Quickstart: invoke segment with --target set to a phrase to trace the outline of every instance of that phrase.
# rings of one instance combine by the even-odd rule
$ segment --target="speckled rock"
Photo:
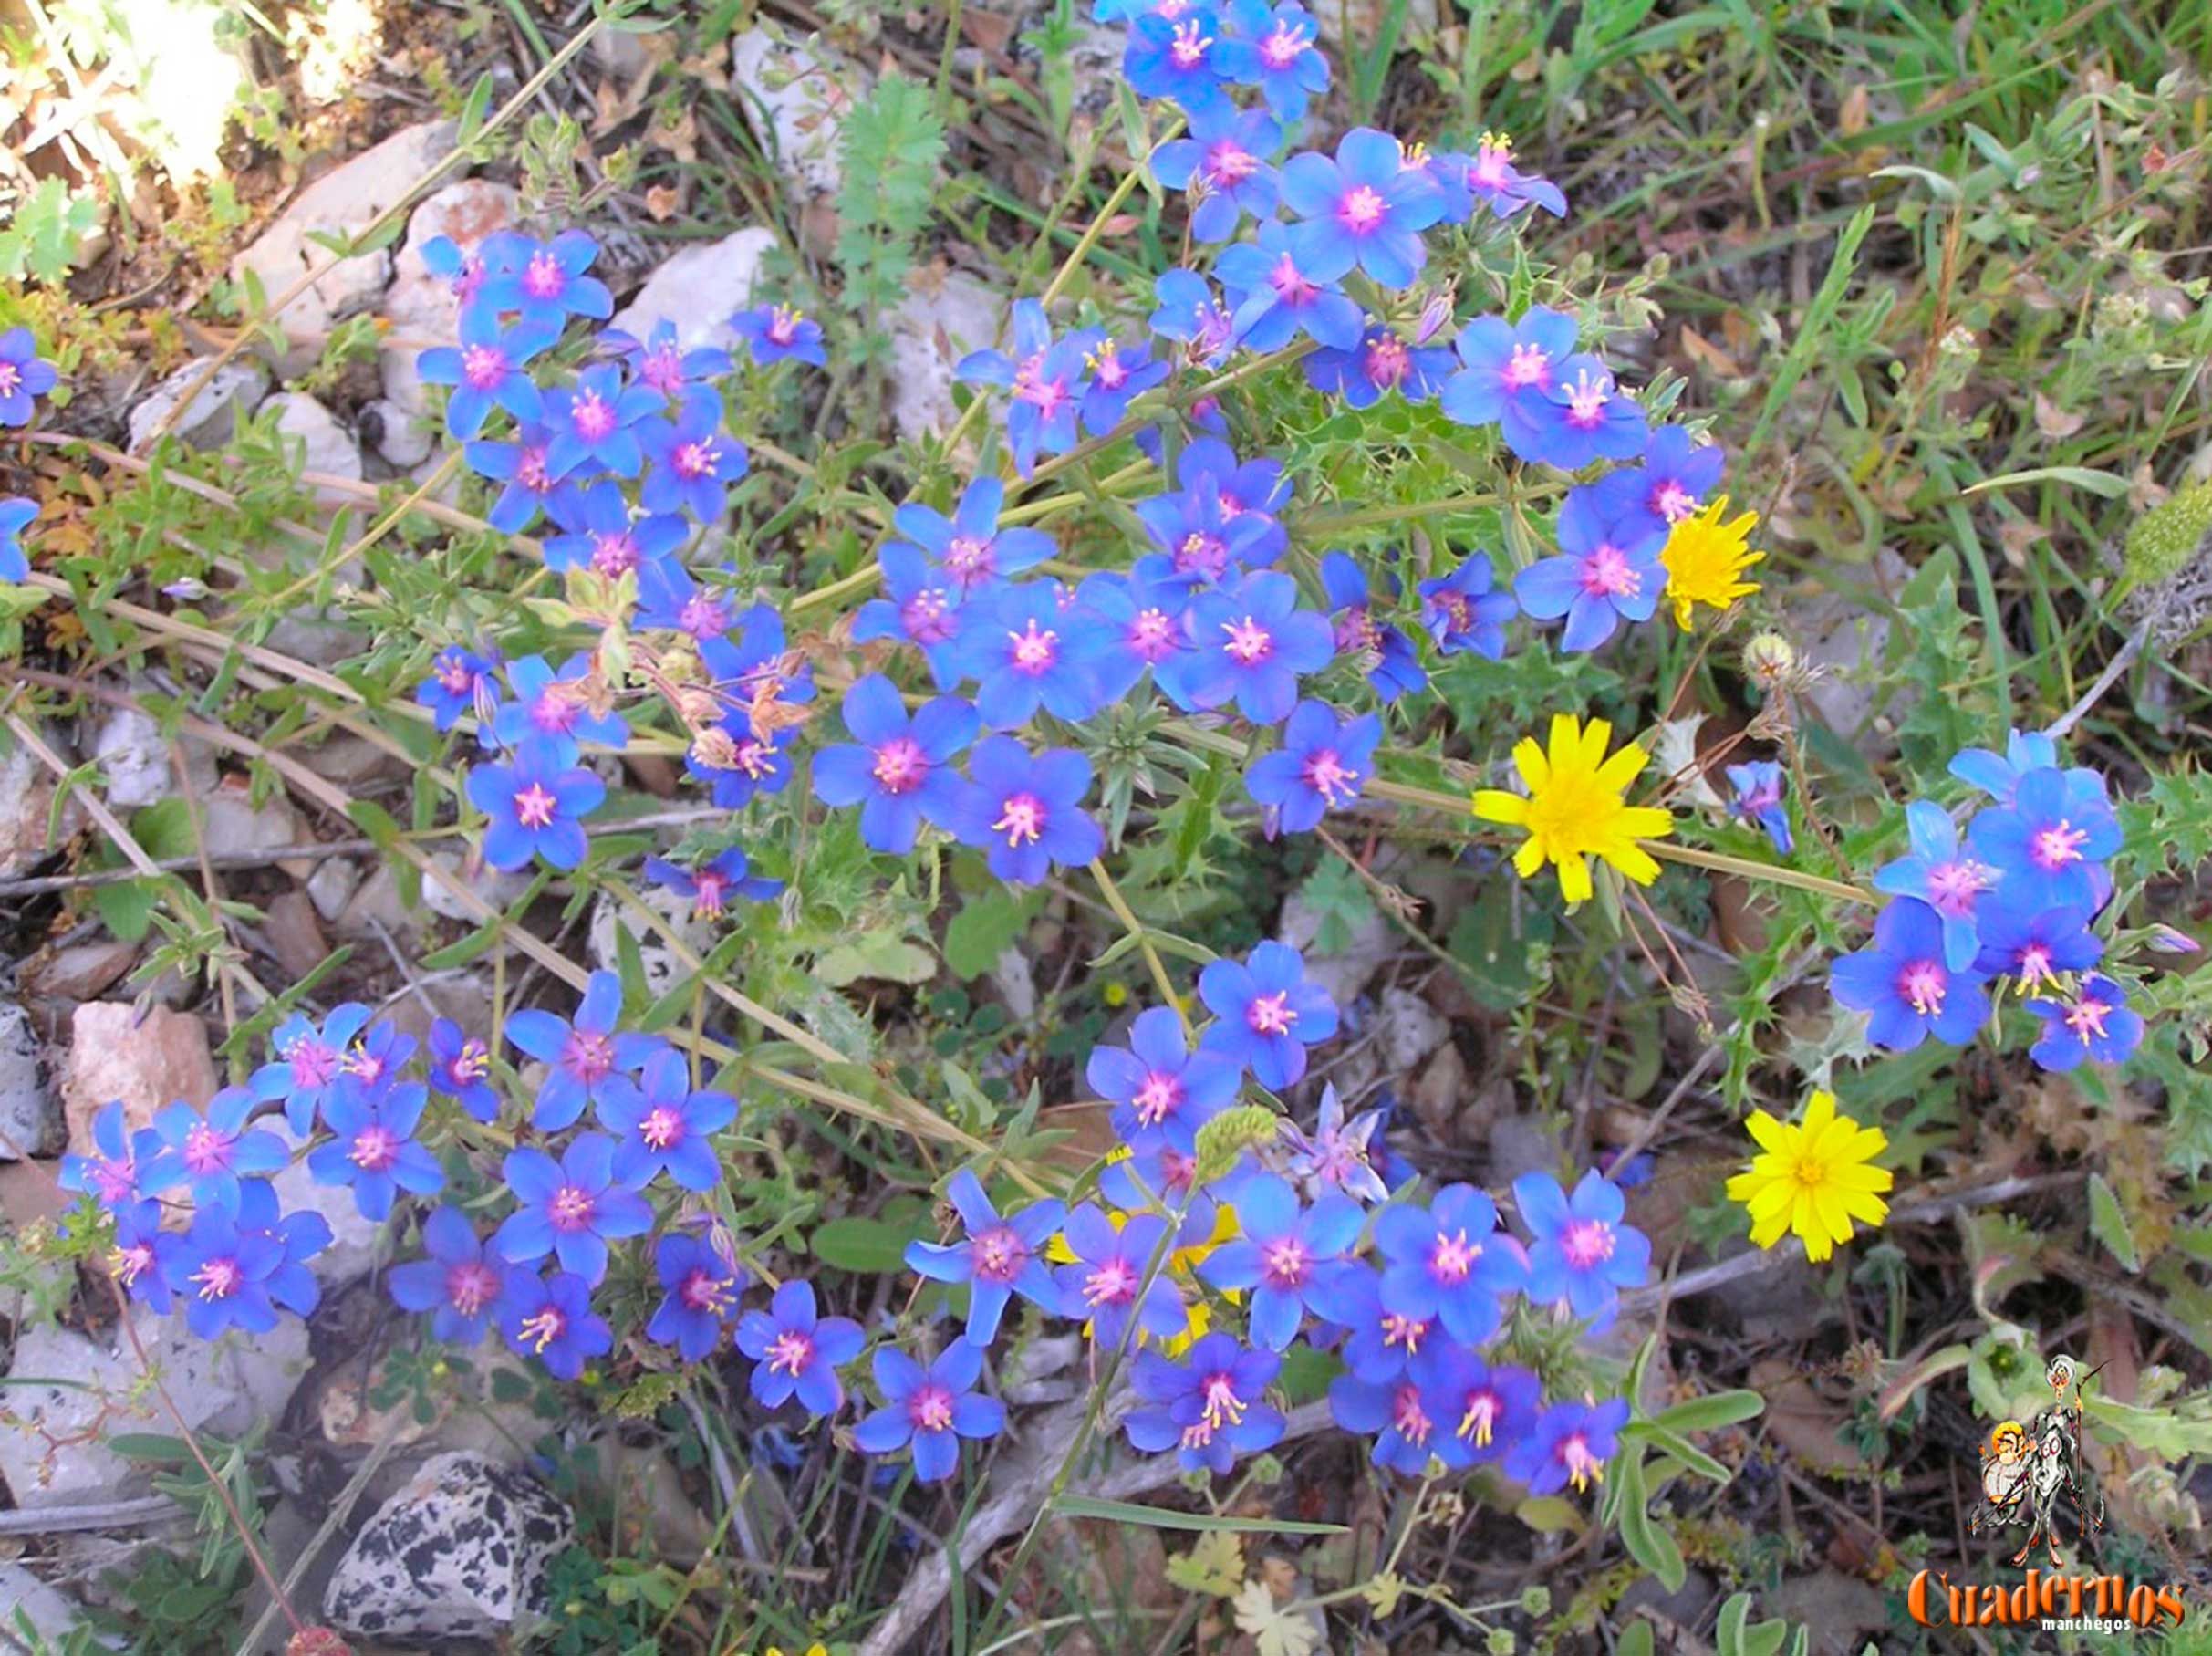
[[[574,1540],[574,1516],[534,1478],[465,1451],[434,1457],[368,1522],[340,1561],[324,1594],[324,1619],[348,1636],[407,1641],[501,1638],[544,1608],[549,1562]]]
[[[24,1006],[0,1001],[0,1161],[47,1154],[60,1145],[63,1125],[46,1046]]]

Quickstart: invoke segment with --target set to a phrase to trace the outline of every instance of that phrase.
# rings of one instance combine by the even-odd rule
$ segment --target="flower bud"
[[[1754,636],[1744,648],[1743,664],[1745,672],[1763,692],[1771,693],[1784,682],[1796,666],[1797,655],[1793,646],[1781,635],[1772,632],[1762,632]]]

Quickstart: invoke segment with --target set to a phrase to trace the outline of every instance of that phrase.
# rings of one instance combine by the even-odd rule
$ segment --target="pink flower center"
[[[662,1105],[649,1110],[639,1123],[639,1136],[648,1146],[657,1151],[664,1151],[680,1141],[684,1136],[685,1123],[682,1114],[673,1107]]]
[[[1033,380],[1025,387],[1016,386],[1016,394],[1038,409],[1044,419],[1050,420],[1059,413],[1070,401],[1072,393],[1064,376],[1052,380]]]
[[[462,354],[462,377],[466,384],[478,391],[490,391],[499,386],[508,375],[508,364],[505,351],[495,346],[470,346],[463,348]]]
[[[632,536],[627,530],[614,534],[595,536],[591,562],[595,571],[612,578],[635,568],[639,561],[638,548]]]
[[[1216,142],[1209,152],[1205,166],[1206,176],[1219,188],[1231,188],[1250,178],[1259,169],[1259,158],[1233,140],[1225,139]]]
[[[1272,653],[1272,632],[1249,615],[1238,622],[1220,624],[1226,637],[1225,649],[1228,654],[1238,662],[1249,666],[1263,661]]]
[[[339,1069],[339,1054],[326,1044],[309,1037],[302,1037],[286,1049],[283,1055],[292,1068],[295,1086],[303,1088],[322,1086],[327,1083]]]
[[[709,1313],[718,1317],[725,1316],[734,1302],[732,1278],[715,1275],[702,1268],[694,1268],[685,1278],[678,1294],[681,1303],[692,1310]]]
[[[939,1384],[925,1383],[914,1391],[909,1401],[909,1418],[917,1431],[941,1432],[950,1429],[953,1417],[953,1399],[949,1390]]]
[[[711,870],[702,870],[694,876],[695,890],[693,900],[693,912],[701,916],[719,916],[723,911],[728,882],[723,876]]]
[[[227,1298],[238,1292],[244,1281],[244,1271],[235,1257],[219,1257],[208,1259],[190,1279],[198,1285],[199,1297],[204,1300],[219,1300]]]
[[[1177,68],[1187,70],[1196,68],[1203,59],[1212,42],[1211,37],[1202,36],[1200,21],[1192,20],[1175,24],[1168,55]]]
[[[696,638],[715,637],[726,629],[728,620],[726,607],[721,599],[695,595],[684,602],[678,614],[678,630]]]
[[[1934,865],[1929,870],[1927,880],[1930,903],[1942,914],[1962,917],[1972,913],[1978,896],[1989,886],[1991,870],[1968,859]]]
[[[597,1203],[592,1193],[579,1186],[566,1185],[556,1189],[548,1204],[549,1220],[556,1231],[572,1232],[587,1228],[594,1216]]]
[[[1611,1259],[1615,1252],[1616,1240],[1613,1225],[1601,1220],[1577,1220],[1568,1224],[1562,1235],[1562,1249],[1571,1267],[1578,1271],[1586,1271]]]
[[[788,346],[793,342],[804,314],[799,310],[780,304],[772,307],[767,330],[768,336],[775,344]]]
[[[1470,599],[1462,592],[1448,591],[1437,595],[1432,600],[1446,618],[1448,632],[1463,633],[1469,631],[1474,624],[1473,606]]]
[[[1282,255],[1268,279],[1281,301],[1294,307],[1302,306],[1310,301],[1319,291],[1316,286],[1308,281],[1298,269],[1291,255],[1287,252]]]
[[[1455,1285],[1465,1281],[1482,1252],[1481,1245],[1469,1240],[1465,1230],[1448,1234],[1439,1234],[1432,1245],[1428,1268],[1433,1276],[1446,1285]]]
[[[441,657],[435,671],[440,682],[448,693],[459,696],[473,694],[476,680],[475,671],[465,658],[455,654]]]
[[[2032,988],[2040,983],[2056,980],[2050,949],[2040,943],[2031,943],[2021,950],[2017,962],[2017,970],[2023,988]]]
[[[919,645],[939,644],[950,637],[954,629],[949,618],[949,607],[943,589],[929,588],[919,592],[903,605],[900,611],[901,625],[909,639]]]
[[[1163,1071],[1150,1071],[1132,1099],[1132,1107],[1139,1122],[1146,1127],[1157,1126],[1179,1108],[1184,1097],[1184,1091],[1179,1077]]]
[[[1306,785],[1321,795],[1325,806],[1334,807],[1356,796],[1360,788],[1360,776],[1344,766],[1335,749],[1321,749],[1308,756],[1302,766]]]
[[[401,1144],[399,1135],[387,1127],[378,1124],[365,1128],[356,1135],[348,1158],[364,1172],[379,1172],[390,1166],[396,1159]]]
[[[231,1139],[206,1124],[201,1123],[188,1129],[182,1149],[182,1161],[188,1171],[195,1175],[217,1171],[227,1165]]]
[[[1508,182],[1511,171],[1511,151],[1510,145],[1502,141],[1486,137],[1480,144],[1469,168],[1469,183],[1476,188],[1491,191],[1502,188]]]
[[[1278,21],[1273,31],[1260,43],[1259,50],[1264,67],[1272,72],[1289,68],[1308,47],[1309,40],[1295,25]]]
[[[1210,533],[1195,530],[1187,534],[1174,553],[1173,565],[1179,574],[1200,574],[1210,580],[1218,579],[1227,568],[1228,551],[1226,541]]]
[[[1117,391],[1127,379],[1129,371],[1109,338],[1102,344],[1096,351],[1086,353],[1085,363],[1092,370],[1096,383],[1109,391]]]
[[[1381,630],[1366,605],[1353,605],[1340,613],[1333,625],[1333,643],[1339,651],[1357,651],[1365,652],[1379,651],[1381,644]]]
[[[994,538],[956,535],[950,540],[944,558],[944,569],[964,591],[990,578],[995,570]]]
[[[1420,1345],[1430,1327],[1429,1321],[1413,1319],[1396,1313],[1385,1313],[1381,1319],[1380,1328],[1386,1349],[1403,1346],[1408,1356],[1417,1354]]]
[[[554,795],[540,783],[533,782],[512,797],[517,821],[522,828],[535,829],[543,828],[550,825],[555,818],[557,802]]]
[[[1018,792],[1003,800],[1002,814],[992,826],[994,832],[1004,833],[1009,849],[1036,842],[1041,837],[1047,815],[1044,806],[1035,796]]]
[[[604,1078],[612,1072],[614,1066],[614,1044],[608,1035],[583,1030],[573,1030],[564,1046],[560,1066],[588,1084]]]
[[[1404,343],[1394,335],[1386,333],[1376,338],[1368,347],[1366,356],[1366,373],[1370,380],[1381,386],[1397,387],[1407,378],[1411,367],[1409,352]]]
[[[517,462],[516,482],[527,491],[539,494],[549,493],[555,483],[546,471],[547,446],[520,446]]]
[[[1175,649],[1175,626],[1173,620],[1159,609],[1148,609],[1140,612],[1131,624],[1127,637],[1128,646],[1140,659],[1155,664],[1169,656]]]
[[[1663,483],[1651,493],[1650,508],[1670,526],[1692,515],[1698,509],[1698,501],[1677,483],[1671,479]]]
[[[154,1253],[151,1245],[141,1243],[131,1246],[117,1248],[112,1261],[114,1272],[128,1288],[154,1264]]]
[[[973,1268],[978,1280],[999,1285],[1009,1284],[1021,1274],[1030,1259],[1030,1249],[1010,1226],[997,1225],[981,1232],[972,1238],[971,1245]]]
[[[901,796],[919,786],[929,774],[931,767],[918,743],[910,735],[892,738],[876,750],[872,773],[886,793]]]
[[[1086,1304],[1095,1307],[1126,1305],[1134,1299],[1138,1285],[1138,1275],[1132,1261],[1118,1255],[1096,1265],[1085,1276],[1083,1296]]]
[[[1288,1005],[1288,991],[1256,995],[1246,1008],[1246,1020],[1249,1027],[1262,1036],[1272,1037],[1290,1034],[1299,1014]]]
[[[1610,377],[1602,373],[1594,376],[1586,367],[1578,372],[1576,379],[1567,389],[1567,422],[1579,430],[1589,431],[1601,422],[1613,394],[1613,386]]]
[[[1582,560],[1579,571],[1580,585],[1592,596],[1607,598],[1637,595],[1641,588],[1642,576],[1619,548],[1608,542],[1602,544]]]
[[[14,395],[21,384],[20,370],[12,362],[0,361],[0,397],[6,397]]]
[[[1567,1469],[1573,1486],[1578,1492],[1585,1488],[1593,1481],[1602,1481],[1602,1463],[1590,1448],[1584,1432],[1577,1432],[1571,1434],[1560,1444],[1557,1452],[1561,1461]]]
[[[1550,382],[1551,360],[1548,353],[1535,344],[1515,343],[1501,373],[1502,381],[1506,389],[1515,391],[1530,388],[1545,388]]]
[[[1433,1429],[1433,1422],[1423,1408],[1418,1387],[1410,1383],[1400,1386],[1393,1401],[1392,1422],[1402,1437],[1417,1446],[1426,1443]]]
[[[758,737],[749,736],[734,745],[734,767],[757,779],[770,773],[774,766],[774,750],[772,745],[761,741]]]
[[[1916,1013],[1924,1016],[1936,1016],[1942,1012],[1948,986],[1948,974],[1939,963],[1929,960],[1909,963],[1900,973],[1897,979],[1897,993]]]
[[[814,1359],[814,1342],[810,1335],[795,1329],[786,1329],[778,1334],[768,1349],[766,1363],[770,1370],[797,1377]]]
[[[2061,818],[2055,825],[2040,829],[2030,838],[2030,855],[2038,866],[2048,870],[2056,871],[2083,859],[2082,847],[2089,838],[2089,830],[2073,828],[2067,819]]]
[[[555,1307],[548,1306],[519,1323],[518,1329],[522,1343],[526,1344],[534,1354],[542,1356],[550,1345],[561,1337],[566,1326],[566,1316]]]
[[[477,1260],[453,1265],[448,1268],[445,1280],[446,1294],[451,1306],[464,1316],[474,1316],[496,1298],[500,1286],[499,1276],[493,1267]]]
[[[1040,630],[1035,618],[1030,618],[1023,632],[1008,634],[1012,651],[1012,665],[1017,671],[1032,676],[1041,675],[1055,663],[1057,653],[1057,632],[1051,630]]]
[[[2066,1012],[2064,1021],[2069,1029],[2083,1043],[2107,1038],[2107,1022],[2113,1008],[2110,1004],[2086,995]]]
[[[1304,1243],[1294,1237],[1280,1237],[1262,1245],[1261,1251],[1263,1281],[1270,1286],[1281,1289],[1296,1289],[1305,1283],[1311,1271],[1312,1256]]]
[[[639,380],[647,386],[666,395],[673,395],[683,384],[681,359],[672,344],[641,354],[639,364]]]
[[[541,251],[533,255],[526,266],[522,280],[523,289],[532,297],[541,299],[555,298],[561,295],[566,284],[566,273],[549,252]]]
[[[683,480],[693,481],[711,475],[719,463],[720,453],[716,441],[711,437],[679,443],[671,452],[670,467]]]
[[[119,1161],[100,1156],[90,1164],[89,1176],[97,1199],[105,1205],[118,1205],[132,1194],[136,1185],[135,1161],[128,1158]]]
[[[614,409],[595,392],[587,391],[573,402],[571,410],[572,424],[578,434],[588,441],[597,442],[606,437],[614,430],[616,418]]]
[[[1500,1411],[1500,1401],[1496,1393],[1487,1390],[1479,1390],[1469,1393],[1465,1411],[1454,1435],[1469,1439],[1479,1447],[1490,1444]]]
[[[1373,186],[1360,184],[1346,193],[1339,206],[1338,216],[1344,226],[1355,234],[1363,234],[1372,232],[1384,219],[1388,206],[1385,199]]]

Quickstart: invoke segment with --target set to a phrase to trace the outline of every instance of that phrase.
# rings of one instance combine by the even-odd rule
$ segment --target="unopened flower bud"
[[[737,768],[739,760],[736,743],[729,732],[717,725],[711,725],[697,732],[691,748],[691,756],[701,768],[729,770]]]
[[[1762,632],[1754,636],[1746,646],[1743,660],[1744,671],[1762,691],[1770,693],[1780,686],[1796,666],[1797,657],[1793,647],[1781,634]]]

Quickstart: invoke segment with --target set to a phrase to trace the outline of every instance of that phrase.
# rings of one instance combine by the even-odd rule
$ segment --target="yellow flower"
[[[1594,891],[1586,857],[1595,855],[1636,882],[1648,884],[1657,876],[1658,865],[1636,841],[1671,832],[1671,814],[1661,808],[1627,806],[1623,794],[1647,762],[1647,755],[1633,744],[1606,757],[1612,733],[1608,722],[1594,719],[1585,726],[1571,714],[1553,717],[1548,753],[1532,737],[1523,738],[1513,750],[1514,763],[1529,790],[1528,797],[1500,790],[1478,790],[1472,797],[1473,814],[1479,818],[1526,828],[1530,836],[1515,855],[1514,867],[1525,879],[1549,863],[1557,866],[1562,890],[1569,902],[1586,901]]]
[[[1675,523],[1660,556],[1667,575],[1667,593],[1679,628],[1689,630],[1694,606],[1701,603],[1723,614],[1740,599],[1759,590],[1757,583],[1741,579],[1742,571],[1763,559],[1766,554],[1750,550],[1747,540],[1757,521],[1757,513],[1748,512],[1724,524],[1719,519],[1729,503],[1723,495],[1698,512]]]
[[[1771,1248],[1786,1232],[1801,1236],[1808,1260],[1817,1263],[1830,1258],[1835,1245],[1852,1239],[1854,1220],[1873,1228],[1884,1223],[1889,1208],[1879,1193],[1893,1188],[1893,1172],[1869,1164],[1889,1142],[1882,1130],[1837,1113],[1833,1096],[1818,1090],[1811,1096],[1802,1125],[1783,1124],[1763,1110],[1753,1110],[1746,1125],[1760,1149],[1748,1171],[1729,1179],[1727,1196],[1745,1206],[1751,1221],[1750,1242],[1762,1248]]]

